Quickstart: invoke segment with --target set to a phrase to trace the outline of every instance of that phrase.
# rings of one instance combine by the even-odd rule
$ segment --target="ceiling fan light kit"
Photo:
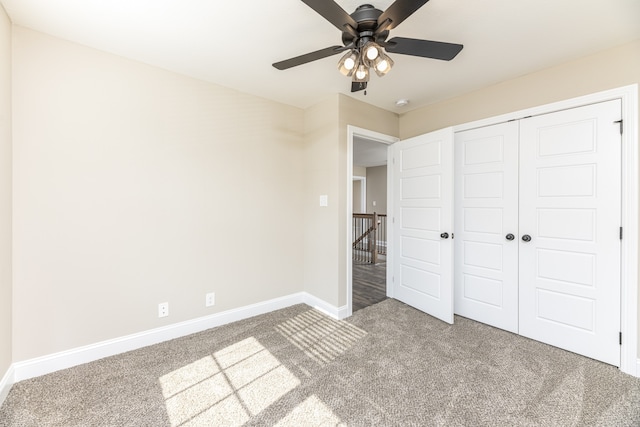
[[[338,69],[344,76],[352,78],[351,92],[366,89],[372,68],[379,77],[386,75],[394,65],[394,61],[388,56],[386,52],[451,61],[462,49],[463,45],[433,41],[396,37],[387,41],[389,31],[396,27],[429,0],[396,0],[384,12],[369,4],[362,4],[350,16],[334,0],[301,0],[341,31],[343,46],[333,46],[272,64],[276,69],[283,70],[347,51],[338,62]]]
[[[344,75],[348,77],[352,77],[353,82],[366,82],[369,80],[370,70],[372,67],[377,75],[381,77],[387,74],[393,66],[394,62],[384,51],[382,47],[371,41],[367,41],[362,49],[354,48],[349,51],[342,57],[338,63],[338,70]]]

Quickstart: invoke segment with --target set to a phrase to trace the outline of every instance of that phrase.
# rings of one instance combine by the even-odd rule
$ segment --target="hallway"
[[[353,288],[352,310],[353,312],[387,299],[386,294],[386,262],[379,262],[378,264],[358,263],[354,262],[352,267],[353,273]]]

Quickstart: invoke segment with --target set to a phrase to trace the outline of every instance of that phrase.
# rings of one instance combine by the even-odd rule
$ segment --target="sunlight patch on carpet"
[[[315,310],[310,310],[294,317],[276,326],[277,330],[294,345],[305,353],[309,357],[322,365],[330,362],[350,348],[368,333],[349,323],[331,318]]]
[[[300,384],[300,380],[285,367],[255,338],[251,337],[225,348],[211,355],[175,370],[159,378],[165,400],[165,404],[172,426],[219,425],[241,425],[268,407]]]
[[[324,404],[316,395],[312,395],[294,408],[291,412],[277,423],[274,427],[288,427],[311,426],[325,426],[346,427],[347,425],[340,420],[327,405]]]

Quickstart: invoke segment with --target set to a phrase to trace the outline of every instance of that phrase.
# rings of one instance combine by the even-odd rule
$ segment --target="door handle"
[[[506,235],[505,238],[510,241],[514,240],[515,236],[512,234],[510,233]]]
[[[449,236],[450,235],[446,232],[442,233],[441,233],[440,237],[443,239],[447,239]]]
[[[527,242],[531,241],[531,236],[526,234],[522,236],[522,240],[525,242]]]

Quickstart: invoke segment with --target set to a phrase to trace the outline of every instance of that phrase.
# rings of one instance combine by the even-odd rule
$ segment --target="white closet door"
[[[449,128],[401,141],[389,148],[394,150],[393,180],[394,206],[394,297],[445,322],[453,323],[453,287],[452,283],[453,269],[453,246],[450,236],[453,231],[453,130]]]
[[[455,240],[454,310],[456,314],[516,333],[518,332],[518,134],[519,123],[516,121],[455,133]]]
[[[621,214],[621,138],[618,124],[613,123],[621,117],[621,102],[617,100],[521,120],[520,171],[520,334],[562,348],[617,366],[620,362],[619,332],[620,328],[620,249],[619,230]]]

